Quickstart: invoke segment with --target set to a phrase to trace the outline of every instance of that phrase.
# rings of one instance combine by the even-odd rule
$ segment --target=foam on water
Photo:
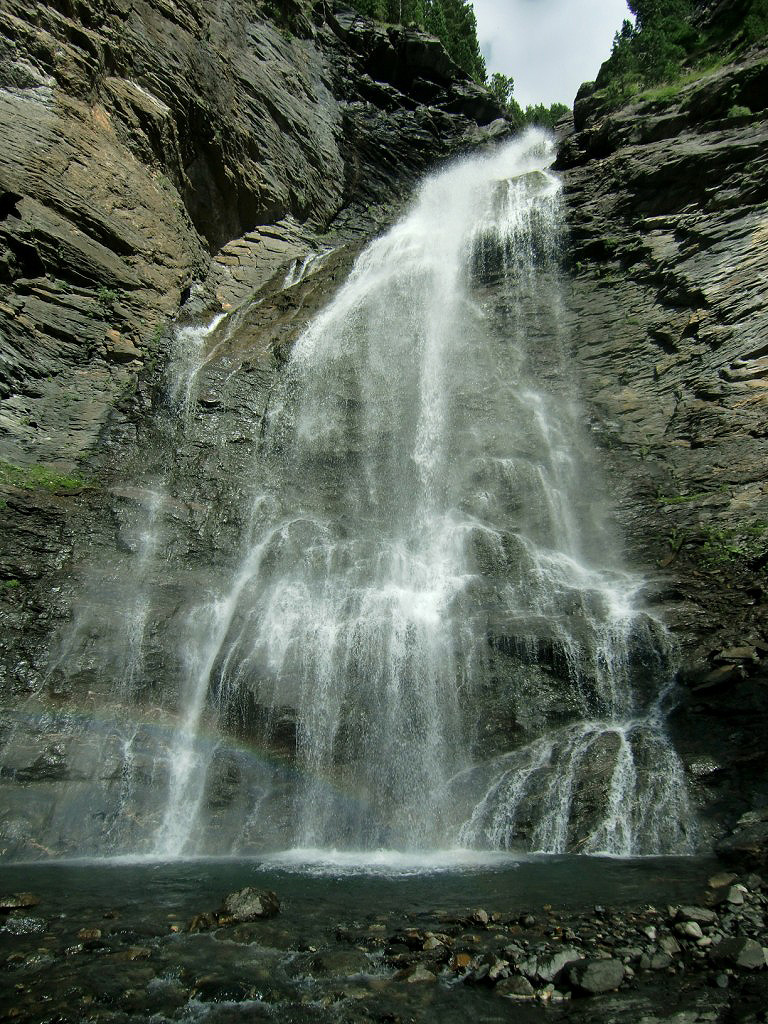
[[[400,851],[388,849],[368,850],[344,850],[297,847],[269,855],[262,860],[263,870],[280,870],[320,876],[343,876],[350,875],[394,877],[514,868],[521,858],[503,852],[474,850],[461,848],[425,851]]]

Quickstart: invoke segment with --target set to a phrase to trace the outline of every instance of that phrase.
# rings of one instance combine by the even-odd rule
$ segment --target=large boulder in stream
[[[276,894],[271,891],[258,890],[252,887],[246,887],[241,890],[231,893],[224,899],[222,909],[219,915],[220,922],[224,917],[231,918],[232,922],[246,922],[274,916],[280,911],[280,902]]]

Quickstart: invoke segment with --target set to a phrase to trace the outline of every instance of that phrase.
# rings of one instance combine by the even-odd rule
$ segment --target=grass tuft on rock
[[[59,472],[48,466],[37,464],[22,467],[6,462],[0,461],[0,485],[7,485],[30,491],[46,491],[50,493],[72,493],[95,487],[93,482],[78,474],[67,474]]]

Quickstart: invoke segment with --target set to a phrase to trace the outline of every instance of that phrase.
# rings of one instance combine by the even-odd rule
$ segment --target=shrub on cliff
[[[635,23],[625,19],[620,31],[616,33],[610,58],[601,67],[596,83],[610,105],[623,102],[639,91],[663,83],[674,83],[684,71],[701,63],[707,63],[768,36],[768,0],[733,0],[714,9],[703,0],[628,0],[628,5],[635,18]]]

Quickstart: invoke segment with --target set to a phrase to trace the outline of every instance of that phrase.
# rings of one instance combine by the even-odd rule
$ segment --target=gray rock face
[[[2,761],[4,855],[12,855],[47,835],[37,852],[61,853],[101,835],[126,764],[119,740],[75,723],[121,712],[120,679],[137,670],[149,704],[130,771],[152,827],[158,823],[152,775],[164,752],[157,725],[173,697],[178,657],[157,638],[174,624],[183,594],[201,590],[203,562],[230,559],[242,521],[239,511],[270,383],[301,327],[337,285],[361,244],[390,220],[425,169],[460,149],[483,144],[508,130],[493,102],[452,63],[436,40],[417,31],[379,27],[327,4],[286,3],[277,22],[255,4],[124,0],[110,6],[29,6],[12,0],[0,11],[0,524],[3,540],[0,562],[0,742]],[[168,325],[182,305],[199,323],[266,290],[244,315],[238,339],[204,373],[199,410],[201,432],[183,451],[172,441],[173,425],[153,426],[148,417],[167,401]],[[155,594],[143,665],[130,667],[117,608],[132,590],[126,557],[141,550],[149,514],[170,526],[163,540],[174,568],[150,583]],[[237,829],[248,816],[238,802],[239,759],[222,751],[205,798],[220,820]],[[283,293],[284,277],[321,251],[326,272]],[[282,720],[269,722],[271,741],[281,751],[296,742],[289,708]],[[72,619],[82,658],[74,672],[58,641]],[[105,669],[92,652],[110,630],[123,648]],[[168,476],[169,496],[153,513],[157,481]],[[245,706],[238,730],[253,728],[260,709]],[[68,812],[49,818],[66,790]],[[87,596],[96,581],[106,585],[96,603]]]
[[[767,373],[768,283],[763,270],[768,256],[765,214],[768,169],[760,156],[768,142],[764,87],[768,79],[768,50],[757,46],[740,60],[681,85],[674,96],[639,98],[626,109],[604,112],[591,86],[583,87],[575,107],[575,129],[562,140],[559,159],[568,195],[573,280],[572,307],[581,389],[631,563],[654,576],[646,597],[672,627],[682,652],[680,704],[672,719],[674,737],[688,769],[691,790],[703,811],[703,838],[722,814],[733,822],[744,810],[765,805],[768,707],[763,626],[766,610],[767,519],[765,386]]]
[[[71,461],[94,446],[117,394],[131,385],[142,363],[158,352],[157,327],[177,311],[181,295],[207,272],[212,256],[228,243],[246,237],[239,251],[223,254],[224,265],[238,267],[250,242],[264,242],[263,226],[286,223],[316,232],[342,217],[369,231],[359,212],[397,198],[418,173],[500,115],[486,91],[468,82],[437,41],[418,32],[377,27],[365,19],[297,3],[285,23],[277,24],[253,5],[229,2],[214,8],[198,2],[171,8],[154,0],[129,0],[108,11],[82,4],[80,17],[44,5],[33,15],[26,4],[11,0],[0,14],[0,31],[6,40],[0,59],[0,329],[3,358],[2,390],[9,403],[0,438],[0,455],[10,461]],[[294,228],[285,240],[288,256],[297,233]]]

